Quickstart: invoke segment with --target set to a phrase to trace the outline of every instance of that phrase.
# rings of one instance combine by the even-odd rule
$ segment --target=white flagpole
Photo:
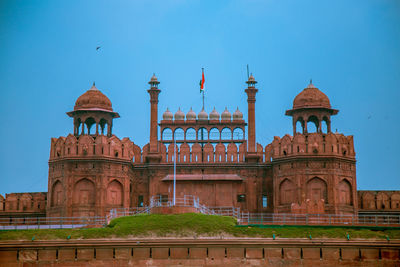
[[[174,178],[173,185],[173,206],[175,206],[176,200],[176,144],[175,133],[174,135],[174,175],[173,180]]]

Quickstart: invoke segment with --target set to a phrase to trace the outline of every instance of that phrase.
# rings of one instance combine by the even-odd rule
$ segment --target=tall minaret
[[[161,91],[162,90],[158,89],[159,82],[154,74],[149,82],[151,88],[147,91],[150,95],[151,112],[150,127],[150,137],[149,152],[146,161],[149,162],[159,162],[161,158],[159,154],[158,141],[158,124],[157,126],[158,120],[158,96]]]
[[[258,156],[256,153],[256,144],[255,121],[255,110],[256,94],[259,90],[254,87],[257,82],[253,76],[254,75],[250,75],[250,76],[246,82],[248,86],[246,90],[244,91],[247,93],[248,99],[247,97],[248,107],[248,146],[247,161],[257,162],[258,160]]]

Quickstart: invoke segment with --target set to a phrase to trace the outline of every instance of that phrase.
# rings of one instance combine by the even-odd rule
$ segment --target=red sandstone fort
[[[174,154],[176,154],[176,196],[191,195],[197,196],[202,204],[209,206],[239,207],[243,211],[259,213],[342,214],[377,213],[400,214],[400,191],[357,191],[356,176],[356,164],[353,137],[331,132],[331,116],[337,115],[338,110],[332,108],[329,98],[311,83],[295,97],[292,108],[284,113],[293,118],[293,136],[274,137],[272,143],[264,145],[256,143],[255,107],[257,90],[254,76],[249,77],[245,91],[248,104],[247,123],[239,109],[232,113],[226,109],[220,115],[215,109],[209,114],[203,109],[197,114],[191,109],[186,115],[179,109],[174,115],[167,109],[163,114],[161,121],[158,120],[158,108],[159,82],[154,75],[150,81],[150,142],[141,148],[128,138],[120,139],[112,133],[114,119],[119,118],[119,114],[113,110],[111,102],[95,85],[77,99],[73,111],[66,112],[73,120],[73,132],[64,137],[52,138],[49,163],[48,192],[32,193],[13,193],[0,196],[0,216],[42,216],[55,217],[104,216],[113,208],[141,207],[149,204],[150,198],[156,196],[165,201],[172,200],[173,193]],[[307,123],[313,123],[317,131],[311,133],[307,128]]]

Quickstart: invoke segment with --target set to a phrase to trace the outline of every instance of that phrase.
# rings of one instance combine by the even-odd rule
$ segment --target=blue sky
[[[114,133],[121,138],[128,137],[141,147],[149,141],[149,97],[147,91],[149,78],[155,72],[161,83],[159,116],[168,106],[174,113],[180,106],[185,113],[192,107],[198,113],[202,107],[198,86],[202,66],[206,73],[206,109],[209,113],[214,106],[221,113],[226,106],[233,112],[237,105],[247,117],[245,92],[246,63],[259,83],[256,107],[256,123],[257,141],[265,146],[276,136],[292,133],[291,118],[284,115],[285,109],[290,109],[294,98],[308,83],[309,79],[330,98],[332,106],[341,111],[332,120],[332,129],[347,135],[354,135],[357,158],[358,189],[400,189],[399,124],[396,116],[400,91],[400,5],[398,0],[367,1],[278,1],[258,0],[236,1],[165,0],[161,1],[29,1],[3,0],[0,4],[0,99],[1,125],[0,138],[3,142],[0,151],[0,193],[47,191],[47,180],[50,137],[65,136],[73,131],[72,119],[64,113],[72,110],[76,99],[96,82],[97,87],[111,99],[114,109],[122,116],[114,122]],[[101,50],[96,52],[96,46],[102,46]]]

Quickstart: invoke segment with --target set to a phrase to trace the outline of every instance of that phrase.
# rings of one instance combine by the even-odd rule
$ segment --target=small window
[[[143,207],[144,205],[144,200],[143,195],[139,195],[138,198],[138,207]]]
[[[246,200],[246,195],[244,194],[240,194],[238,195],[237,196],[237,202],[245,202]]]
[[[263,208],[267,208],[268,206],[268,200],[267,195],[263,195],[262,198],[262,206]]]

